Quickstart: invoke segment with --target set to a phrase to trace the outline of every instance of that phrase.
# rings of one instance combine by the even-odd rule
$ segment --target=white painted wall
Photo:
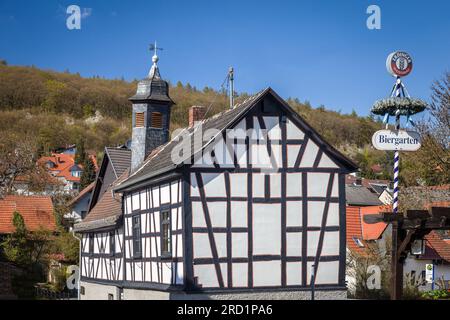
[[[197,160],[193,166],[199,173],[203,181],[207,207],[212,228],[225,228],[227,224],[227,205],[231,212],[231,227],[243,229],[231,233],[231,243],[227,245],[227,232],[215,232],[213,237],[219,261],[226,261],[230,244],[232,258],[248,258],[248,204],[246,200],[249,186],[247,173],[229,173],[230,185],[230,196],[245,198],[232,200],[228,205],[224,172],[202,172],[201,168],[214,168],[209,153]],[[252,173],[252,194],[254,199],[259,200],[251,205],[252,217],[252,256],[275,256],[268,261],[253,261],[253,287],[276,287],[281,285],[281,260],[275,257],[281,254],[282,231],[281,226],[281,203],[262,202],[265,198],[265,176],[270,175],[270,199],[276,199],[281,197],[281,174],[277,172]],[[314,258],[316,256],[325,204],[320,198],[325,198],[330,172],[307,173],[307,196],[319,198],[308,202],[308,226],[318,229],[313,231],[307,231],[308,244],[306,257],[302,257],[302,232],[287,232],[286,237],[286,252],[288,257]],[[215,264],[196,264],[195,259],[212,258],[212,244],[207,232],[193,232],[193,242],[194,275],[203,288],[220,286]],[[227,263],[220,263],[219,266],[225,287],[247,287],[249,264],[245,262],[232,262],[232,283],[228,282]],[[200,198],[201,194],[195,172],[191,173],[192,223],[193,228],[207,228],[204,208]],[[321,261],[317,271],[316,284],[326,284],[337,285],[339,281],[339,261]],[[281,137],[281,131],[278,117],[264,117],[265,126],[269,129],[268,137],[273,140],[272,147],[277,165],[282,166],[281,149],[276,149]],[[286,227],[296,227],[301,230],[303,220],[302,199],[292,200],[286,201]],[[321,256],[340,256],[340,231],[335,231],[325,232]],[[293,172],[286,175],[286,197],[302,197],[302,172]],[[286,286],[301,285],[302,265],[301,261],[291,261],[286,264]],[[311,139],[307,144],[305,153],[299,168],[312,168],[320,148]],[[250,150],[258,154],[257,158],[252,157],[253,167],[265,168],[265,164],[271,164],[270,160],[264,161],[264,154],[267,150],[266,145],[256,145]],[[326,227],[339,227],[339,202],[329,204]],[[289,168],[293,168],[301,145],[295,144],[287,144],[287,163]],[[234,144],[230,147],[237,155],[238,161],[242,168],[246,167],[247,155],[245,146]],[[287,125],[287,139],[303,139],[305,134],[288,119]],[[325,152],[319,163],[320,168],[339,168]],[[331,197],[339,198],[338,174],[334,174]],[[234,158],[229,154],[220,158],[217,151],[216,156],[220,168],[231,167],[225,160]],[[223,139],[218,138],[214,150],[222,150],[220,154],[227,153],[229,149],[223,147]],[[314,262],[307,262],[307,284],[309,284],[311,266]],[[245,131],[245,119],[236,126]],[[256,116],[253,120],[256,129],[260,127]],[[225,200],[207,200],[213,197]]]
[[[405,260],[404,269],[404,275],[412,272],[410,271],[415,271],[416,279],[420,276],[425,269],[425,264],[433,264],[432,260],[419,260],[411,256],[410,256]],[[450,265],[441,264],[439,265],[435,265],[434,269],[435,271],[435,281],[443,277],[445,281],[450,281]],[[432,286],[430,282],[426,284],[419,287],[420,290],[425,291],[431,290]],[[434,289],[439,289],[436,285]]]
[[[141,229],[142,237],[141,241],[142,253],[142,259],[137,259],[131,260],[133,254],[132,229],[132,217],[127,215],[124,219],[125,237],[131,237],[125,241],[125,258],[130,260],[125,261],[126,269],[126,280],[129,281],[153,283],[174,284],[183,284],[183,263],[181,258],[183,257],[182,222],[183,217],[181,180],[176,180],[171,182],[153,186],[125,197],[125,215],[131,214],[132,212],[150,210],[150,212],[144,212],[140,213],[141,219]],[[161,256],[161,243],[159,235],[150,235],[160,232],[160,217],[161,211],[165,211],[170,205],[172,238],[171,239],[172,251],[172,257],[176,258],[180,258],[180,262],[173,261],[169,259],[162,261],[157,261]],[[146,259],[151,261],[142,261]]]
[[[123,227],[114,231],[115,243],[115,254],[114,256],[110,254],[110,232],[101,232],[93,233],[93,239],[90,238],[88,233],[82,234],[81,247],[82,256],[80,261],[81,267],[81,276],[98,280],[106,280],[121,281],[123,278],[123,263],[121,255],[123,251]],[[89,254],[91,240],[93,241],[94,255],[82,255],[85,254]]]

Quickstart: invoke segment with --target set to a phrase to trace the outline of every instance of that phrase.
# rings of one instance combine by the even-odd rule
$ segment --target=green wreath
[[[420,99],[403,97],[390,97],[392,98],[387,98],[376,101],[373,106],[371,112],[377,115],[383,115],[388,114],[393,117],[398,109],[401,115],[407,116],[415,114],[421,112],[425,110],[427,106],[426,102]]]

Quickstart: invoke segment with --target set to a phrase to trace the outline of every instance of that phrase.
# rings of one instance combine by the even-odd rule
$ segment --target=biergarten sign
[[[418,150],[421,146],[420,137],[419,133],[414,131],[398,130],[379,130],[373,135],[372,139],[372,143],[374,147],[378,150],[391,151],[414,151]]]

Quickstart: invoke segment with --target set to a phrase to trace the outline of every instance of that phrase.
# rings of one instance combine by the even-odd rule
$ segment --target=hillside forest
[[[6,163],[11,155],[23,152],[22,156],[33,159],[64,146],[84,141],[85,147],[90,153],[96,154],[100,162],[104,147],[123,144],[131,137],[131,104],[127,99],[135,93],[137,81],[128,82],[122,79],[109,80],[100,77],[84,78],[77,74],[44,70],[31,66],[9,66],[6,61],[0,61],[0,134],[2,138],[0,142],[0,176],[4,174]],[[312,107],[308,101],[290,97],[285,100],[330,143],[352,159],[359,165],[362,176],[368,178],[391,179],[393,154],[375,150],[371,145],[371,137],[375,131],[384,128],[381,120],[372,116],[366,117],[359,116],[354,112],[345,115],[338,111],[327,110],[326,106]],[[446,73],[434,84],[428,84],[431,88],[431,97],[422,97],[431,102],[427,121],[416,125],[423,135],[423,146],[419,151],[411,153],[403,153],[402,159],[401,182],[404,186],[419,185],[433,185],[450,183],[449,144],[450,74]],[[172,109],[171,130],[187,126],[189,107],[193,105],[210,106],[208,117],[228,108],[228,99],[224,90],[218,90],[208,87],[200,89],[185,83],[170,83],[170,95],[177,105]],[[248,93],[238,93],[236,99],[237,103],[248,97]]]

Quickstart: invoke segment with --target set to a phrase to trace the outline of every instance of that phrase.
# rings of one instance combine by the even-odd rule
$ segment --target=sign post
[[[394,158],[394,175],[393,212],[394,216],[398,214],[399,200],[399,185],[400,151],[417,151],[420,147],[420,134],[414,131],[401,130],[401,126],[400,119],[402,115],[407,116],[406,127],[412,122],[409,116],[422,111],[426,108],[426,103],[418,99],[412,99],[401,79],[412,71],[412,59],[407,52],[397,51],[390,54],[387,58],[386,63],[387,71],[397,79],[393,87],[389,98],[377,101],[372,108],[372,113],[384,116],[384,123],[386,123],[386,129],[377,131],[372,138],[372,144],[377,150],[395,151]],[[391,263],[392,273],[392,288],[391,297],[393,300],[400,299],[403,287],[403,257],[398,255],[399,244],[398,239],[402,240],[406,236],[403,230],[399,230],[397,223],[393,223],[392,240],[392,259]],[[388,125],[389,121],[389,116],[395,116],[395,130],[390,130]]]
[[[425,267],[425,279],[427,283],[431,283],[432,289],[433,291],[434,289],[434,265],[432,264],[426,264]]]

